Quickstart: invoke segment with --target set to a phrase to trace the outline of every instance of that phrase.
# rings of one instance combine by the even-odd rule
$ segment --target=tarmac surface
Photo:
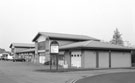
[[[135,72],[135,69],[116,69],[100,70],[78,71],[62,72],[48,72],[43,70],[48,70],[49,68],[49,66],[47,66],[39,64],[35,64],[30,62],[20,62],[4,61],[0,61],[0,83],[72,83],[72,81],[78,80],[78,79],[87,77],[97,75],[109,73],[124,72]]]
[[[124,73],[117,73],[111,74],[99,75],[91,77],[87,77],[83,79],[81,79],[75,82],[76,83],[135,83],[135,72],[128,72]]]

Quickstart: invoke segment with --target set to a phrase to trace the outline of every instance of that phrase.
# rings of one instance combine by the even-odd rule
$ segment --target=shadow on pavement
[[[67,72],[80,71],[91,71],[96,69],[78,69],[74,68],[72,69],[57,69],[59,70],[54,69],[50,70],[51,69],[39,69],[33,71],[40,72]]]

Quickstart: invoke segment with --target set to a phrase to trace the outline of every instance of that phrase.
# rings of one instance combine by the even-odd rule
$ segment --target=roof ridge
[[[34,37],[33,41],[34,41],[41,35],[46,36],[44,37],[48,37],[52,38],[50,37],[55,38],[59,38],[68,39],[81,40],[86,40],[84,41],[93,40],[98,40],[99,42],[99,39],[86,35],[78,34],[74,34],[64,33],[50,32],[38,32],[38,34]]]
[[[33,43],[10,43],[13,44],[35,44]]]
[[[70,35],[74,35],[81,36],[85,36],[90,37],[90,36],[78,34],[67,33],[63,33],[53,32],[39,32],[37,33],[42,33],[55,34],[59,34]]]

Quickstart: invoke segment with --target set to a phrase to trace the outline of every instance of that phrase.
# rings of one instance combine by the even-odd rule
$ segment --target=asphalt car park
[[[125,73],[119,73],[107,74],[99,75],[91,77],[87,77],[79,80],[74,83],[135,83],[135,72],[127,72]]]
[[[77,71],[55,72],[49,72],[43,70],[45,70],[49,70],[50,67],[46,65],[44,65],[28,62],[20,62],[4,61],[0,61],[0,83],[70,83],[75,80],[79,78],[83,78],[85,77],[97,75],[109,73],[124,72],[135,72],[135,70],[133,69],[116,69],[100,70],[93,70],[81,71]],[[38,70],[42,70],[44,71],[38,71]],[[132,76],[134,76],[133,74]]]

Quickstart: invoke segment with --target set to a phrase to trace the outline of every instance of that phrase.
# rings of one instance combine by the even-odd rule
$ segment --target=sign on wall
[[[58,48],[59,50],[58,46],[51,46],[51,53],[59,53],[59,51]]]
[[[58,54],[59,52],[59,45],[57,41],[52,41],[50,47],[50,53],[54,54]]]

